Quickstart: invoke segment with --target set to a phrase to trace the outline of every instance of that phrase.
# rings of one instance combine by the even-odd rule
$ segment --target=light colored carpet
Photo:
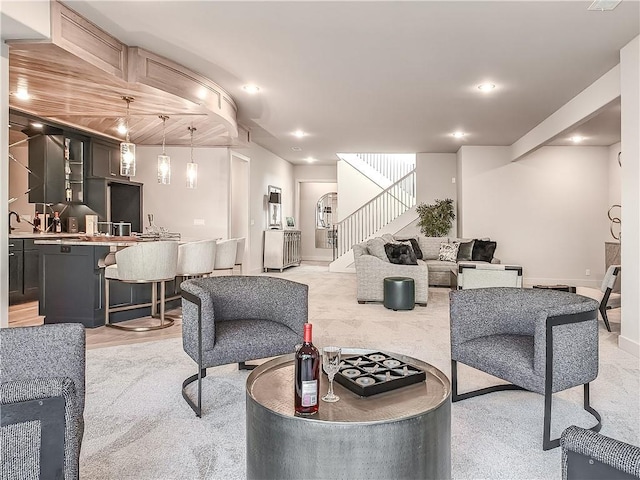
[[[240,479],[245,477],[245,382],[249,372],[239,372],[236,365],[209,369],[203,390],[204,416],[198,420],[181,397],[181,382],[196,371],[195,363],[183,352],[180,338],[161,341],[91,350],[87,352],[87,392],[84,436],[81,459],[81,477],[87,479]],[[448,289],[430,289],[428,308],[416,307],[413,311],[393,312],[378,304],[359,305],[355,300],[355,277],[350,274],[334,274],[319,266],[301,266],[274,275],[310,284],[310,320],[314,325],[314,343],[320,347],[330,344],[388,350],[407,354],[429,362],[450,376],[448,309]],[[560,478],[560,449],[542,452],[543,396],[526,392],[501,392],[463,401],[452,405],[452,475],[457,479],[501,478],[506,479]],[[638,359],[618,349],[616,345],[619,323],[612,323],[614,333],[608,333],[600,323],[600,374],[591,386],[592,404],[603,416],[602,433],[636,445],[640,444],[639,406],[640,390]],[[555,396],[552,423],[552,435],[558,435],[568,425],[592,426],[593,418],[581,410],[582,388],[575,388]],[[460,370],[460,391],[494,384],[496,379],[461,365]]]

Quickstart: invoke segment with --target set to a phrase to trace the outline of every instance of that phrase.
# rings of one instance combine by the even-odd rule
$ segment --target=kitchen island
[[[106,237],[96,240],[88,241],[81,238],[75,239],[37,239],[33,243],[39,247],[39,314],[45,316],[44,324],[73,322],[81,323],[89,329],[105,325],[104,312],[104,269],[100,266],[108,255],[118,249],[133,245],[137,242]],[[151,286],[147,284],[136,284],[120,282],[112,282],[110,289],[110,307],[131,306],[128,310],[110,313],[110,319],[113,323],[151,315],[151,306],[134,307],[136,304],[151,304]],[[179,279],[166,282],[166,298],[176,297],[166,303],[168,309],[178,307],[180,303]]]

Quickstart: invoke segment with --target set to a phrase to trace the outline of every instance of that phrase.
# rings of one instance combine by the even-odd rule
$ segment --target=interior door
[[[249,259],[251,250],[249,233],[250,215],[250,158],[232,151],[230,155],[230,191],[229,234],[230,238],[245,238],[245,250],[242,265],[242,274],[250,271]]]

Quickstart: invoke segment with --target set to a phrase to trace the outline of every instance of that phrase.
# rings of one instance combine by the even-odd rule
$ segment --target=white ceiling
[[[337,152],[456,152],[460,145],[510,145],[619,62],[619,49],[640,33],[640,2],[625,0],[612,12],[587,11],[590,1],[484,2],[431,1],[419,2],[300,2],[128,1],[73,0],[63,2],[130,46],[140,46],[178,62],[214,80],[233,96],[239,107],[239,122],[252,130],[252,140],[295,164],[312,155],[322,163],[334,163]],[[605,144],[620,132],[618,126],[600,122]],[[476,87],[485,80],[498,85],[490,95],[479,92]],[[253,82],[261,87],[260,94],[248,95],[240,86]],[[457,129],[468,133],[461,141],[449,135]],[[301,140],[291,133],[298,128],[309,133]]]

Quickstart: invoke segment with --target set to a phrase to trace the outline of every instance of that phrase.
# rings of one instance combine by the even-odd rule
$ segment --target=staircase
[[[395,233],[418,218],[414,208],[416,204],[416,178],[415,167],[411,171],[387,187],[379,194],[343,220],[337,224],[336,259],[329,266],[330,271],[335,272],[353,271],[349,267],[353,262],[352,246],[374,236],[378,236],[387,233]]]

